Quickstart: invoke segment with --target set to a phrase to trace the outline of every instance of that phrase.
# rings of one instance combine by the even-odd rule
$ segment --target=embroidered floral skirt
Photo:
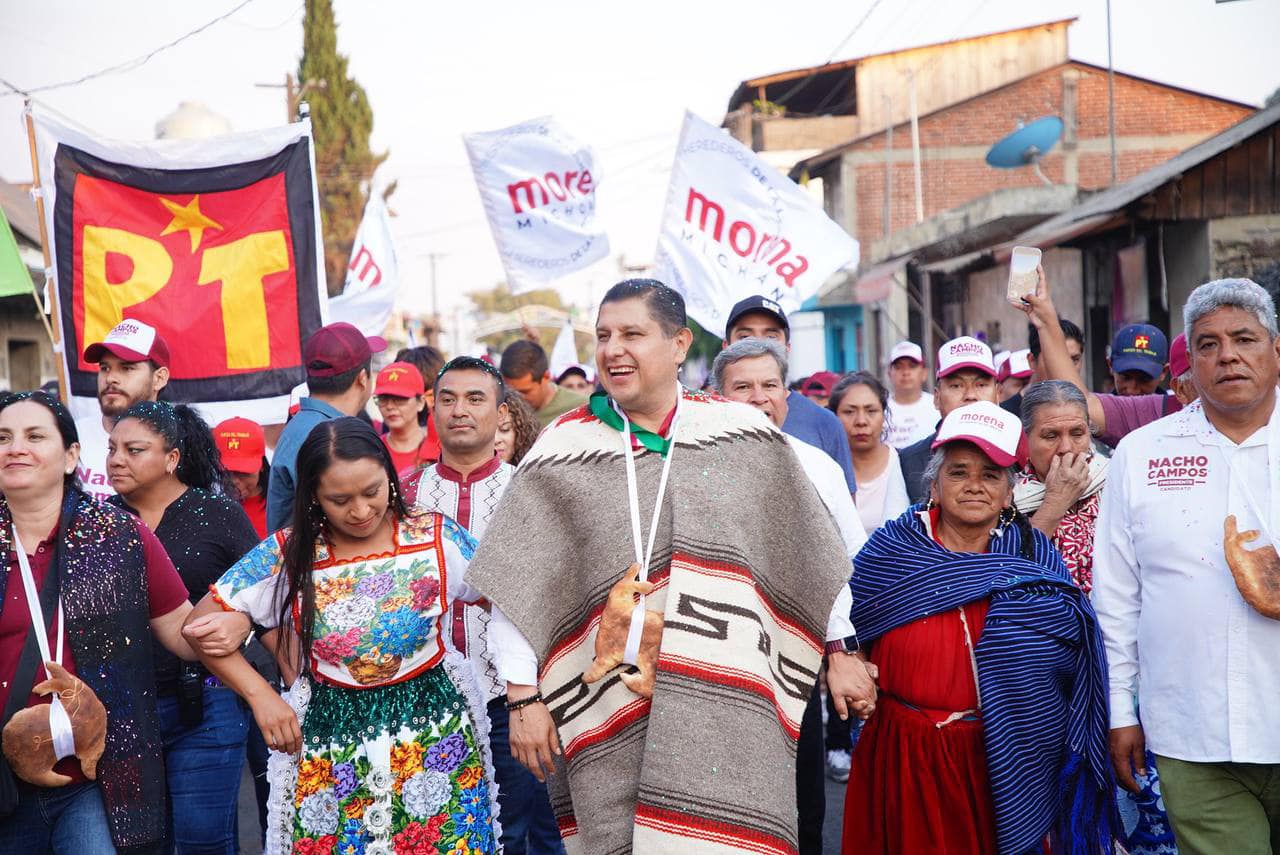
[[[485,762],[466,704],[442,666],[398,685],[355,690],[314,683],[302,728],[303,744],[293,796],[293,854],[298,855],[409,853],[460,855],[489,855],[497,850]]]

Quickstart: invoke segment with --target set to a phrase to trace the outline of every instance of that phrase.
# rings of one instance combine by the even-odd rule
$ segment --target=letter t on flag
[[[808,194],[722,130],[686,112],[673,170],[656,254],[658,278],[684,295],[689,314],[706,330],[723,336],[727,311],[747,296],[764,295],[778,302],[787,313],[794,312],[836,271],[858,264],[859,243],[830,219]]]

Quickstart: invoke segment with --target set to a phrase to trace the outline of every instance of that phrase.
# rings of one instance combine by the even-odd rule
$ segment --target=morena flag
[[[134,143],[98,140],[36,112],[37,145],[70,395],[77,415],[96,411],[96,365],[85,361],[83,352],[126,317],[153,325],[169,346],[171,357],[167,400],[198,404],[209,420],[240,414],[264,423],[284,422],[290,390],[305,379],[301,356],[302,342],[324,323],[323,270],[309,121],[261,131],[196,140],[167,140]]]

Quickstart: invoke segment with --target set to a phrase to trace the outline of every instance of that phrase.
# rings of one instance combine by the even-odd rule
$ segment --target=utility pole
[[[909,94],[914,176],[915,204],[915,218],[917,223],[923,222],[924,218],[923,209],[921,159],[919,141],[918,118],[914,69],[908,69]]]
[[[430,283],[432,326],[431,345],[438,347],[441,333],[441,318],[439,310],[437,283],[437,272],[436,263],[438,258],[444,257],[445,253],[432,252],[427,255],[430,268]]]
[[[1107,36],[1108,82],[1108,102],[1111,163],[1111,186],[1116,183],[1118,175],[1118,165],[1114,87],[1114,70],[1112,54],[1112,34],[1111,1],[1106,0]]]
[[[884,112],[887,124],[886,131],[886,146],[884,182],[883,225],[884,236],[889,237],[892,231],[892,176],[894,155],[893,150],[893,117],[891,112],[892,106],[889,96],[883,94]]]
[[[286,73],[284,84],[259,83],[253,84],[258,88],[283,88],[286,96],[286,123],[291,123],[297,120],[299,106],[302,100],[312,91],[323,90],[327,88],[327,80],[311,78],[299,87],[292,73]]]

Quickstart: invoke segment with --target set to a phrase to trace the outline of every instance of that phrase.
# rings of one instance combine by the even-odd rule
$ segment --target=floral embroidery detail
[[[361,629],[354,627],[342,633],[335,632],[314,640],[312,650],[314,656],[319,659],[336,665],[355,655],[356,650],[361,636]]]
[[[430,577],[425,577],[415,580],[408,585],[412,595],[412,607],[419,611],[429,611],[436,605],[440,592],[440,584],[437,578]]]
[[[332,773],[332,763],[328,760],[321,757],[301,762],[298,771],[295,800],[300,805],[305,798],[321,790],[332,786],[335,782]]]
[[[337,852],[341,855],[363,855],[371,836],[362,827],[358,819],[350,818],[344,823],[341,835],[337,842]]]
[[[344,812],[348,818],[358,819],[362,819],[365,811],[373,802],[373,798],[357,798],[348,803],[344,808]]]
[[[443,536],[454,543],[466,560],[470,561],[475,551],[477,542],[473,536],[448,516],[440,516],[443,522],[442,529]]]
[[[333,835],[337,831],[339,820],[339,802],[332,789],[326,789],[308,796],[302,800],[298,815],[303,830],[311,834],[320,835]],[[368,819],[366,814],[366,824]]]
[[[381,603],[380,610],[385,613],[395,611],[399,609],[412,607],[412,599],[408,596],[396,596],[388,598]]]
[[[329,855],[336,843],[336,836],[328,835],[317,839],[303,837],[294,841],[293,850],[294,855]]]
[[[417,648],[422,637],[426,635],[432,620],[409,608],[403,608],[392,612],[385,612],[380,615],[370,634],[371,642],[385,654],[403,657],[411,655]]]
[[[394,575],[389,572],[383,572],[375,575],[364,577],[356,586],[356,593],[375,600],[385,597],[394,587]]]
[[[278,572],[282,564],[282,555],[276,537],[272,536],[260,543],[223,574],[217,584],[221,594],[228,600],[241,591],[266,580]]]
[[[335,783],[335,795],[341,800],[346,798],[356,790],[358,783],[354,764],[350,762],[338,763],[332,767],[332,773]]]
[[[357,595],[333,603],[327,608],[322,611],[322,618],[324,623],[337,630],[344,631],[348,629],[367,626],[377,612],[377,607],[374,600],[364,596]]]
[[[483,779],[483,771],[478,766],[474,766],[465,769],[460,772],[457,777],[458,785],[463,788],[468,788],[473,787]]]
[[[429,748],[426,753],[424,762],[426,767],[443,772],[451,772],[459,766],[466,754],[467,748],[464,738],[461,733],[452,733]]]
[[[414,775],[407,780],[402,789],[402,797],[407,813],[417,819],[424,819],[435,815],[449,800],[452,794],[452,785],[447,774],[433,770],[429,770]],[[471,767],[468,772],[474,769],[479,772],[479,767]]]
[[[435,844],[440,839],[440,828],[443,824],[444,817],[434,817],[430,823],[424,825],[416,821],[412,821],[405,826],[404,830],[394,836],[393,841],[395,852],[400,855],[437,855]]]
[[[339,601],[351,595],[355,586],[355,579],[348,577],[330,577],[317,582],[315,586],[316,605],[317,609],[322,610]]]
[[[416,742],[409,742],[393,746],[391,753],[391,769],[396,778],[395,790],[400,791],[405,780],[411,776],[423,770],[424,747]]]

